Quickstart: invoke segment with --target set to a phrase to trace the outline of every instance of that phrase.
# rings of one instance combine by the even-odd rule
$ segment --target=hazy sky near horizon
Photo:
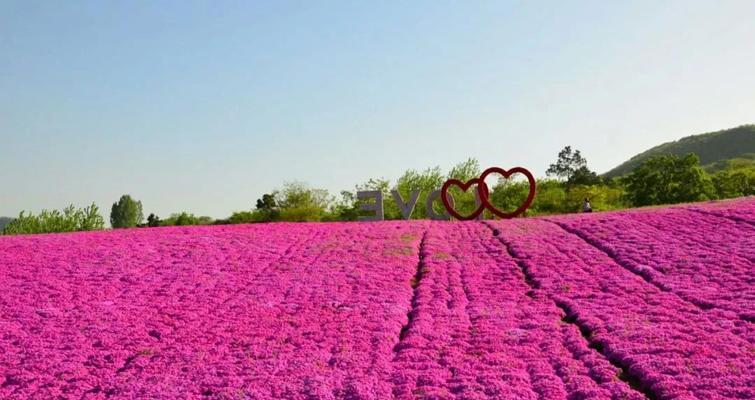
[[[293,179],[337,193],[373,177],[397,178],[404,170],[440,165],[444,170],[467,157],[477,157],[484,166],[527,166],[540,177],[565,144],[582,150],[591,168],[601,173],[651,146],[692,134],[728,128],[755,121],[755,1],[584,2],[128,2],[50,2],[0,1],[0,215],[15,216],[20,211],[98,203],[106,220],[112,203],[125,192],[143,201],[145,212],[164,216],[182,210],[218,218],[253,206],[255,199]]]

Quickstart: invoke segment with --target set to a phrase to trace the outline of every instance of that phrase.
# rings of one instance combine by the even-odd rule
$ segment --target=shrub
[[[169,218],[166,219],[161,222],[161,226],[179,226],[202,225],[208,225],[213,224],[214,220],[210,217],[206,216],[202,216],[198,217],[191,213],[186,212],[177,213],[171,214]]]
[[[27,213],[23,211],[3,229],[3,234],[25,234],[48,233],[82,231],[100,230],[104,228],[104,219],[99,213],[98,207],[94,203],[88,207],[76,209],[72,204],[61,211],[57,210],[48,211],[43,209],[37,216],[31,212]]]

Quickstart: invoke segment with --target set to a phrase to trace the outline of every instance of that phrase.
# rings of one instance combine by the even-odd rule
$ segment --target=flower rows
[[[412,291],[408,284],[416,270],[422,226],[388,223],[377,226],[366,224],[290,224],[221,228],[172,228],[117,232],[6,238],[0,241],[0,280],[3,290],[0,294],[0,398],[180,398],[208,396],[214,398],[320,398],[344,397],[385,398],[393,390],[387,375],[399,331],[406,322]]]
[[[530,220],[496,224],[514,256],[522,261],[535,284],[565,310],[585,333],[594,348],[599,349],[606,358],[625,369],[627,377],[637,381],[640,387],[660,398],[750,398],[755,396],[753,388],[752,355],[755,350],[751,340],[753,329],[751,323],[737,319],[720,321],[720,315],[711,315],[673,293],[651,284],[634,272],[620,265],[603,251],[554,223],[542,220]]]
[[[0,399],[44,398],[383,399],[643,399],[721,399],[754,398],[753,262],[755,258],[754,199],[636,211],[535,219],[454,223],[420,221],[404,222],[288,224],[161,228],[0,238]]]
[[[418,289],[414,315],[403,340],[398,346],[394,371],[395,394],[400,398],[527,399],[606,399],[640,399],[644,397],[617,378],[621,371],[589,347],[577,327],[562,321],[564,314],[547,295],[531,288],[520,268],[486,226],[476,223],[435,224],[428,232],[424,246],[423,273]]]
[[[713,202],[700,205],[687,205],[683,207],[686,209],[723,217],[737,221],[747,223],[751,225],[755,225],[755,203],[751,196],[747,198],[743,198],[721,202]]]
[[[681,208],[606,214],[593,217],[561,218],[556,221],[613,256],[616,261],[665,290],[676,294],[704,310],[715,309],[726,314],[723,318],[740,318],[751,322],[755,321],[755,286],[753,282],[755,255],[755,226],[742,222],[706,213]],[[727,210],[719,207],[717,211]]]

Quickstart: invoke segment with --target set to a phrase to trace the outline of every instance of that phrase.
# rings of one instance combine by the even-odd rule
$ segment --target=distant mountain
[[[627,161],[602,175],[608,178],[625,175],[641,164],[650,157],[663,154],[672,154],[682,156],[691,153],[697,154],[701,161],[701,165],[705,166],[710,171],[725,168],[729,161],[736,159],[755,160],[755,125],[744,125],[735,128],[685,137],[676,141],[668,142],[652,148],[631,158]]]
[[[13,218],[5,217],[0,217],[0,233],[2,233],[2,231],[7,224],[11,222]]]

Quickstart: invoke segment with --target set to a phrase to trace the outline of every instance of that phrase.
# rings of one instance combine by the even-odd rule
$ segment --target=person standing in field
[[[583,212],[587,213],[592,212],[591,204],[588,198],[584,198],[583,207]]]

